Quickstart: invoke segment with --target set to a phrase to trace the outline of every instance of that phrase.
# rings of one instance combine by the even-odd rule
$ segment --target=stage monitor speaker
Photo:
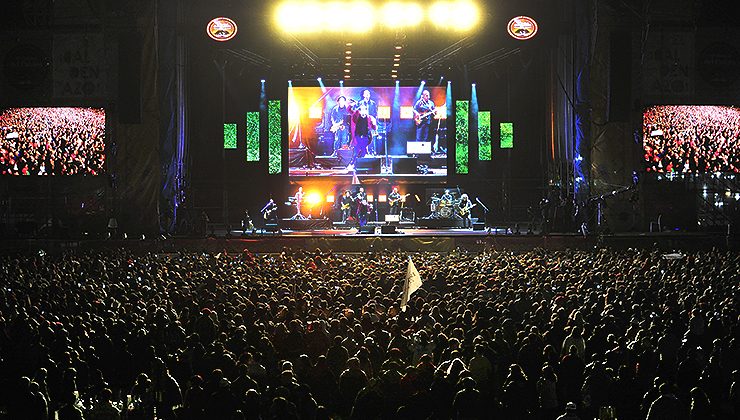
[[[339,158],[339,165],[342,166],[348,166],[352,159],[352,155],[353,151],[349,149],[340,149],[336,151]]]
[[[631,46],[632,41],[630,32],[622,30],[611,32],[610,37],[609,87],[608,118],[610,122],[625,122],[629,120],[631,92],[632,50]]]
[[[381,234],[394,234],[398,233],[395,225],[385,225],[381,226]]]
[[[137,31],[123,33],[119,36],[118,43],[118,108],[119,122],[127,124],[137,124],[141,123],[141,108],[142,48],[143,42],[141,36]]]
[[[369,174],[380,174],[381,166],[381,158],[361,158],[356,161],[355,170],[362,173]]]
[[[416,174],[418,165],[417,158],[413,157],[393,157],[392,160],[392,166],[394,174]]]
[[[367,234],[374,234],[375,232],[375,226],[369,225],[365,225],[367,226],[363,226],[359,227],[358,232],[358,233]]]
[[[400,220],[400,215],[398,214],[386,214],[384,218],[385,222],[399,222]]]
[[[479,222],[475,222],[477,223],[473,223],[473,230],[476,231],[483,231],[485,228],[485,223]]]

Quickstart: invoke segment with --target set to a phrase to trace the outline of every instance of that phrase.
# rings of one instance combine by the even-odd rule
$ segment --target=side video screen
[[[728,106],[660,105],[647,108],[643,115],[643,145],[647,171],[662,173],[689,173],[740,172],[740,109]]]
[[[4,175],[28,175],[33,176],[56,175],[87,175],[94,176],[103,173],[105,162],[105,148],[106,118],[104,109],[72,107],[56,107],[52,108],[14,108],[0,109],[0,172]]]

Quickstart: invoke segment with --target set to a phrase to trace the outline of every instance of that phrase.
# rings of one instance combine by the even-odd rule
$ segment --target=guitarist
[[[347,105],[347,101],[345,96],[341,95],[337,98],[337,104],[331,111],[330,116],[331,126],[330,130],[334,135],[333,153],[332,156],[336,156],[338,150],[346,146],[349,147],[349,119],[350,111]]]
[[[401,196],[399,192],[397,187],[393,187],[392,192],[388,196],[388,200],[390,207],[390,215],[394,215],[399,213],[399,207]]]
[[[458,205],[459,211],[458,209],[459,214],[463,219],[465,228],[469,228],[472,227],[471,210],[475,205],[470,200],[467,194],[463,193],[461,196],[460,201]]]
[[[341,209],[342,213],[342,223],[346,223],[350,217],[351,213],[351,209],[354,199],[351,195],[350,190],[345,190],[340,200]]]
[[[414,118],[417,124],[416,131],[416,142],[427,141],[431,142],[434,137],[434,129],[432,124],[434,115],[436,111],[434,103],[430,99],[430,95],[429,91],[425,89],[422,93],[421,97],[415,104],[413,109],[414,113]]]

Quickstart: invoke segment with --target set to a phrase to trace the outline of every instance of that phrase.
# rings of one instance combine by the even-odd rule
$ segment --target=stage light
[[[473,84],[471,85],[473,88],[477,86],[476,85],[475,83],[471,83]]]
[[[352,56],[348,55],[344,57],[346,58],[345,59],[349,60],[352,58],[350,57]]]
[[[421,83],[421,85],[425,85],[426,81],[424,80],[422,80]]]
[[[351,47],[353,44],[351,42],[347,42],[345,45],[349,47]]]
[[[397,80],[396,81],[396,86],[398,86],[400,82]],[[397,77],[396,75],[392,75],[392,77],[396,78]]]
[[[335,198],[333,194],[327,194],[326,198],[326,202],[329,203],[333,203],[335,202]]]
[[[374,201],[374,197],[373,194],[367,194],[367,200],[368,202],[372,202]]]
[[[347,50],[346,49],[345,54],[350,55],[351,55],[351,50]]]
[[[288,80],[288,84],[291,85],[292,85],[292,80]]]
[[[400,61],[400,57],[396,57],[392,60],[395,61]]]
[[[385,26],[396,29],[415,26],[419,25],[423,19],[424,14],[422,8],[419,4],[411,3],[391,2],[385,4],[381,10],[381,20]]]
[[[351,75],[347,74],[343,76],[345,77],[344,78],[348,79],[351,77],[349,76]]]
[[[260,81],[263,85],[265,83],[265,79],[261,79]]]
[[[346,73],[348,73],[352,70],[348,69],[344,69],[345,74]]]
[[[461,31],[467,31],[473,29],[480,19],[480,14],[477,6],[473,2],[462,0],[460,1],[439,1],[431,5],[428,11],[428,20],[438,27],[442,29]]]
[[[346,66],[351,66],[351,63],[350,62],[346,62],[345,65]]]
[[[381,203],[383,203],[387,202],[387,196],[388,195],[380,193],[378,197],[378,201]]]
[[[394,67],[398,67],[401,65],[398,63],[394,63],[393,65]]]
[[[396,45],[395,48],[397,50],[401,50],[403,48],[402,45]]]
[[[305,200],[309,205],[310,206],[314,206],[318,204],[322,201],[322,196],[317,192],[309,192],[306,196]]]
[[[341,79],[339,83],[340,83],[340,86],[343,86],[343,82]]]
[[[318,82],[321,82],[322,80],[321,76],[320,78],[319,76],[317,79]]]

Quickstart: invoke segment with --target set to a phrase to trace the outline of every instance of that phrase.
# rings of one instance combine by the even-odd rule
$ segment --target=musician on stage
[[[361,227],[367,225],[367,218],[369,211],[369,204],[367,201],[367,196],[363,187],[359,187],[357,194],[355,195],[356,207],[356,215],[358,222]]]
[[[422,93],[421,97],[415,104],[413,108],[415,119],[417,123],[416,132],[416,141],[426,141],[433,142],[434,136],[433,119],[436,111],[434,103],[430,99],[430,95],[429,91],[425,89]]]
[[[349,190],[345,190],[340,200],[341,209],[342,213],[342,223],[346,223],[349,218],[351,214],[351,210],[353,202],[354,201]]]
[[[390,214],[392,215],[399,214],[401,195],[398,191],[398,187],[393,187],[392,191],[387,197],[389,202],[390,208]]]
[[[350,119],[351,147],[353,151],[352,159],[347,169],[354,170],[357,159],[364,157],[367,153],[367,147],[370,141],[372,131],[377,130],[377,121],[373,116],[369,115],[367,106],[361,105],[355,110],[349,109]]]
[[[471,210],[474,206],[466,193],[462,193],[460,201],[458,205],[458,213],[463,219],[465,229],[472,227]]]
[[[370,90],[366,89],[362,93],[362,98],[358,103],[357,101],[357,106],[367,106],[368,111],[368,115],[372,116],[377,122],[378,106],[375,101],[371,99],[371,94]],[[372,155],[376,155],[375,142],[375,133],[371,131],[370,139],[368,147],[368,153]]]
[[[337,98],[337,105],[331,110],[330,115],[331,126],[330,131],[334,133],[333,156],[336,156],[338,150],[345,146],[349,146],[349,120],[350,110],[347,105],[347,101],[345,96],[342,95]]]
[[[447,206],[453,205],[452,204],[454,199],[449,189],[446,189],[440,199],[440,205]]]
[[[304,194],[302,186],[301,186],[296,193],[293,198],[294,200],[294,204],[296,208],[296,214],[291,218],[294,219],[305,219],[301,212],[301,207],[304,196]]]

